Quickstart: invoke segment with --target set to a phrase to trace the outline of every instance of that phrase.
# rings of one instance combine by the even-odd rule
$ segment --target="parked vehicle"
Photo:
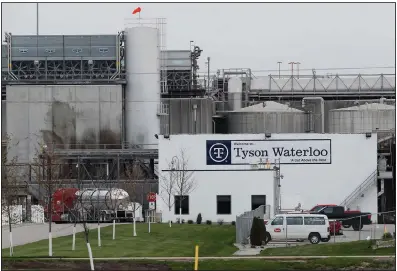
[[[361,230],[364,225],[372,225],[371,217],[371,213],[365,213],[358,211],[346,211],[344,206],[331,205],[327,205],[321,206],[319,205],[312,208],[311,214],[322,214],[326,215],[329,219],[336,220],[340,220],[344,228],[348,228],[348,227],[352,226],[355,231]]]
[[[317,244],[322,241],[323,242],[328,242],[330,239],[330,228],[329,221],[326,215],[318,214],[308,214],[300,213],[302,214],[295,213],[297,214],[282,214],[276,215],[273,219],[269,220],[266,226],[266,243],[272,240],[309,240],[313,244]]]
[[[336,235],[343,235],[342,227],[342,223],[340,221],[336,220],[329,220],[330,230],[330,232],[331,236]]]
[[[343,235],[342,226],[341,222],[337,220],[329,220],[330,230],[330,234],[333,235]],[[334,204],[321,204],[323,205],[318,205],[314,206],[311,210],[307,211],[301,210],[297,211],[297,210],[290,211],[284,210],[284,212],[282,213],[289,214],[301,214],[305,213],[309,214],[309,213],[317,210],[321,210],[323,208],[327,206],[338,206]]]
[[[133,221],[134,217],[139,222],[141,211],[141,205],[138,203],[134,203],[130,202],[128,193],[121,189],[85,189],[81,190],[74,188],[63,188],[55,191],[52,197],[52,221],[56,223],[80,221],[93,222],[110,222],[114,220],[117,222],[128,221]],[[48,218],[48,211],[45,207],[45,213]]]

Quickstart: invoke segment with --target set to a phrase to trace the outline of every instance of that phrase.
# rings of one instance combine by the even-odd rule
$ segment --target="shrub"
[[[188,220],[188,224],[193,224],[193,220]]]
[[[210,220],[206,220],[206,224],[209,225],[213,224],[212,223],[212,221]]]
[[[235,220],[234,222],[233,220],[231,224],[234,226],[236,224]]]
[[[197,217],[196,222],[197,224],[201,224],[202,222],[202,216],[200,212]]]
[[[256,217],[254,217],[251,229],[250,236],[250,241],[252,246],[262,246],[262,244],[265,240],[265,230],[266,232],[264,221]]]
[[[217,222],[220,226],[221,225],[224,223],[224,220],[222,219],[218,219]]]
[[[382,237],[383,241],[384,240],[393,238],[392,234],[389,232],[385,232]]]
[[[185,222],[184,218],[183,220],[182,218],[182,224],[186,223]]]

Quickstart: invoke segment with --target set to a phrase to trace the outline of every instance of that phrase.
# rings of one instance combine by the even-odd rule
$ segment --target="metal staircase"
[[[377,184],[377,169],[376,169],[347,197],[346,198],[340,205],[342,206],[346,206],[346,208],[349,208],[352,203],[356,200],[366,191],[372,186]]]

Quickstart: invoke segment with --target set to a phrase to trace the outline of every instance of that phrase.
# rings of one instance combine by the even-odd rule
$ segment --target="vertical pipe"
[[[209,89],[206,91],[210,91],[210,57],[207,58],[208,63],[208,67],[207,74],[208,78],[207,82],[208,81],[207,83],[208,87],[207,89]]]
[[[195,259],[194,270],[197,271],[198,269],[198,261],[199,247],[197,244],[195,247]]]
[[[37,3],[36,6],[36,34],[38,37],[39,33],[39,3]]]

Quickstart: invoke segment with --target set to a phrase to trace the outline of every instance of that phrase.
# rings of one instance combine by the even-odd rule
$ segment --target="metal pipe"
[[[278,61],[280,62],[276,62],[278,63],[278,77],[280,80],[280,70],[282,62]]]
[[[209,93],[210,89],[210,57],[207,57],[208,65],[208,69],[207,73],[208,77],[207,81],[208,80],[207,84],[208,86],[208,90],[207,90]]]
[[[324,133],[324,99],[321,97],[306,97],[302,99],[302,107],[304,108],[306,105],[305,101],[308,100],[315,100],[319,101],[320,105],[321,117],[321,133]]]
[[[36,34],[38,37],[39,33],[39,3],[37,3],[36,6]]]

